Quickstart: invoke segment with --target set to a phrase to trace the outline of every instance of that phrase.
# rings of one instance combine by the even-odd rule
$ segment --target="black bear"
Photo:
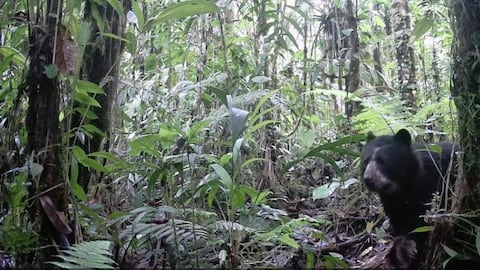
[[[426,224],[420,215],[424,215],[430,206],[426,205],[431,202],[434,192],[442,190],[444,179],[449,178],[453,183],[454,179],[452,174],[451,157],[456,155],[451,151],[456,151],[454,145],[450,143],[439,143],[442,149],[441,153],[430,151],[424,144],[412,144],[411,137],[407,130],[402,129],[392,136],[382,136],[375,138],[369,133],[370,140],[364,147],[362,151],[361,170],[361,177],[367,188],[378,194],[383,205],[386,215],[389,217],[394,236],[407,237],[397,242],[407,243],[409,238],[415,242],[414,247],[419,252],[411,264],[412,268],[418,266],[418,262],[424,254],[422,248],[428,236],[424,233],[418,233],[408,234],[413,230]]]

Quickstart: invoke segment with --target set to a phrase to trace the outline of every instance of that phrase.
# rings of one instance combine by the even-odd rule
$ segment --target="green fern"
[[[64,269],[114,269],[115,262],[111,259],[112,255],[110,249],[111,242],[107,241],[94,241],[84,242],[71,247],[71,249],[63,251],[61,255],[57,256],[65,262],[49,262],[49,263]]]

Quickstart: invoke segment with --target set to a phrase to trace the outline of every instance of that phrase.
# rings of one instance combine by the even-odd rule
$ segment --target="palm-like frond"
[[[57,256],[64,261],[62,262],[49,262],[49,263],[64,269],[114,269],[115,262],[111,259],[112,254],[110,249],[111,241],[106,241],[101,240],[97,241],[91,241],[85,242],[72,246],[70,250],[63,251],[63,254]]]

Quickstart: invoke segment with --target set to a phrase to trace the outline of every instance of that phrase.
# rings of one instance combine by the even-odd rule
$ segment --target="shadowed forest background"
[[[461,267],[463,262],[479,263],[480,253],[479,207],[480,195],[480,8],[478,1],[388,1],[260,0],[242,1],[68,0],[0,0],[0,270],[20,267],[97,268],[101,269],[262,268],[337,269],[390,267],[381,259],[391,246],[392,239],[381,204],[375,194],[367,191],[359,179],[360,152],[369,131],[377,135],[391,134],[406,127],[416,141],[431,145],[446,140],[460,145],[459,173],[448,209],[438,209],[434,201],[427,215],[431,233],[428,263],[432,268]]]

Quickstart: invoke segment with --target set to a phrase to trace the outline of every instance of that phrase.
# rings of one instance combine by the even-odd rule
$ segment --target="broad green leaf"
[[[51,79],[55,78],[58,74],[59,70],[56,64],[49,64],[44,67],[45,69],[44,73],[46,74],[47,78]]]
[[[235,168],[240,167],[239,164],[241,156],[241,148],[244,141],[244,138],[240,138],[235,141],[234,146],[232,150],[233,163],[235,167]]]
[[[133,32],[129,31],[125,33],[125,38],[130,41],[128,42],[126,42],[126,47],[129,53],[133,55],[137,54],[136,53],[137,47],[137,38]]]
[[[134,0],[131,1],[132,7],[132,9],[134,13],[137,18],[137,26],[140,32],[143,32],[144,25],[145,23],[144,19],[143,12],[138,1]]]
[[[261,108],[269,99],[272,96],[278,92],[276,91],[271,91],[267,93],[267,94],[260,98],[256,105],[254,110],[253,111],[253,115],[250,120],[253,123],[255,123],[261,116],[265,114],[264,109],[262,112]],[[268,108],[273,110],[275,108]]]
[[[153,189],[155,186],[155,185],[163,172],[163,168],[157,168],[153,173],[148,176],[148,179],[147,192],[151,197],[153,190]]]
[[[306,258],[306,269],[314,269],[315,263],[314,265],[315,261],[315,257],[316,257],[312,251],[307,251]]]
[[[105,29],[105,20],[101,14],[100,13],[98,7],[98,5],[94,3],[91,3],[91,8],[92,14],[94,18],[96,23],[99,30],[99,32],[103,33]],[[85,45],[88,43],[79,43]]]
[[[87,94],[80,92],[76,92],[73,97],[75,101],[79,102],[84,105],[90,106],[97,107],[101,108],[101,106],[96,99],[95,99]]]
[[[125,16],[125,12],[122,5],[121,1],[117,0],[107,0],[107,1],[112,8],[123,18]]]
[[[79,91],[83,93],[89,93],[100,94],[104,94],[104,90],[98,85],[92,82],[83,80],[78,80],[77,83],[77,91]]]
[[[299,247],[298,243],[287,234],[283,234],[279,237],[279,241],[295,249],[298,249]]]
[[[227,171],[223,167],[218,164],[213,164],[209,166],[211,166],[219,177],[220,177],[222,184],[223,182],[224,187],[230,190],[231,190],[232,186],[232,182],[233,184],[231,177]]]
[[[71,189],[72,193],[73,194],[79,199],[84,202],[88,201],[87,200],[87,196],[85,192],[81,186],[76,182],[78,181],[71,181],[70,184]]]
[[[249,159],[243,162],[241,168],[247,167],[250,164],[257,161],[265,161],[265,159],[263,158],[253,158]]]
[[[245,205],[246,200],[245,195],[245,194],[241,189],[235,188],[232,193],[231,191],[229,195],[232,199],[232,208],[234,209],[238,209]]]
[[[359,135],[352,135],[344,137],[334,142],[322,144],[312,149],[300,159],[294,160],[287,163],[282,170],[282,172],[285,172],[293,166],[308,157],[314,156],[323,158],[327,162],[332,165],[336,172],[341,174],[341,170],[333,159],[322,152],[325,151],[329,151],[334,153],[338,153],[350,155],[358,158],[361,154],[357,151],[350,150],[342,147],[338,147],[338,146],[349,143],[354,143],[362,141],[366,139],[366,135],[361,134]]]
[[[227,107],[228,107],[227,99],[226,97],[227,95],[225,91],[221,89],[215,88],[217,87],[210,87],[212,86],[206,88],[211,91],[221,102],[221,103]]]
[[[112,39],[123,41],[127,43],[131,42],[127,39],[121,37],[112,33],[102,32],[101,31],[101,35],[107,37],[108,37]]]
[[[227,153],[227,154],[222,155],[222,157],[220,157],[219,164],[223,165],[230,161],[232,159],[232,155],[231,153]]]
[[[70,164],[70,181],[72,181],[76,182],[78,179],[79,168],[78,167],[78,161],[74,158],[76,157],[72,157]]]
[[[88,158],[88,157],[82,148],[78,147],[79,146],[75,146],[72,148],[72,152],[77,161],[84,166],[90,168],[103,172],[108,172],[108,170],[96,160]]]
[[[248,134],[252,134],[253,133],[259,129],[268,125],[272,125],[275,124],[280,123],[280,121],[274,120],[266,120],[258,123],[253,126],[249,127],[247,131],[248,131]]]
[[[86,107],[76,107],[75,110],[77,112],[81,115],[88,119],[93,120],[98,119],[98,116],[92,111],[88,108]]]
[[[88,43],[89,42],[92,29],[91,28],[91,24],[86,22],[82,22],[80,32],[78,38],[78,44],[81,46],[86,46]],[[101,29],[102,31],[104,30],[102,29]]]
[[[303,29],[299,24],[300,21],[297,19],[292,17],[286,16],[285,15],[285,19],[289,22],[289,25],[293,26],[298,32],[299,33],[303,33],[304,31]]]
[[[413,233],[420,233],[429,232],[433,230],[433,226],[422,226],[417,228],[410,232]]]
[[[165,124],[161,124],[160,127],[159,135],[161,140],[161,142],[164,147],[168,147],[175,143],[177,138],[180,136],[185,138],[187,136],[179,129],[171,125]]]
[[[88,158],[87,159],[79,160],[80,163],[86,167],[93,169],[97,171],[103,172],[107,173],[108,171],[105,167],[96,160]]]
[[[410,42],[413,42],[419,39],[427,32],[428,32],[433,25],[434,24],[434,20],[430,18],[426,17],[417,21],[410,37]]]
[[[130,155],[134,156],[138,156],[141,152],[144,152],[158,159],[162,158],[161,157],[161,152],[156,148],[160,147],[159,143],[161,139],[161,136],[156,134],[152,134],[150,135],[146,135],[135,139],[129,142],[128,141]]]
[[[186,1],[169,5],[166,9],[162,11],[157,19],[157,23],[165,22],[171,19],[176,19],[183,18],[196,15],[208,13],[216,13],[220,11],[214,2],[210,1],[202,0],[189,0],[191,1]]]
[[[80,127],[81,130],[93,135],[94,134],[99,135],[103,137],[105,136],[105,133],[101,130],[95,126],[91,124],[85,124]]]
[[[21,67],[24,65],[26,60],[23,54],[22,54],[17,50],[13,48],[9,47],[0,47],[0,55],[1,55],[5,58],[1,60],[3,61],[1,62],[9,60],[18,66]]]

